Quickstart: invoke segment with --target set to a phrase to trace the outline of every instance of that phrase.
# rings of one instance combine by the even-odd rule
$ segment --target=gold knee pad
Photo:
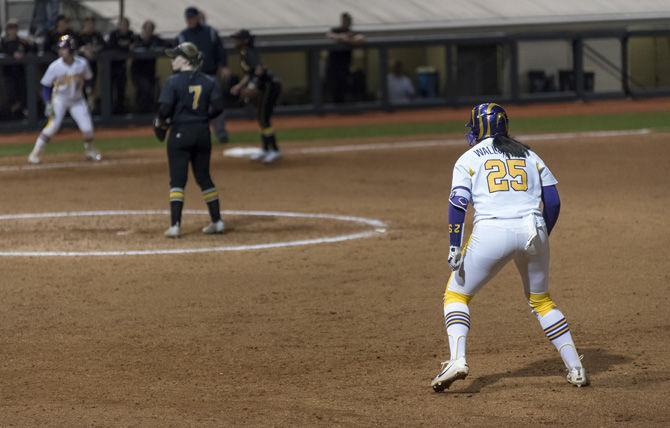
[[[546,315],[550,311],[556,307],[556,305],[551,298],[549,293],[536,294],[530,293],[528,297],[529,304],[534,311],[542,316]]]
[[[473,296],[468,295],[449,290],[446,290],[444,297],[444,305],[452,303],[462,303],[467,305]]]

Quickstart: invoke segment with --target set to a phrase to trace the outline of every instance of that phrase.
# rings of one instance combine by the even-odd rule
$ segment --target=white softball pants
[[[543,218],[537,214],[529,217],[514,219],[499,219],[481,220],[476,223],[467,245],[462,266],[450,277],[447,289],[459,293],[472,296],[494,276],[499,272],[510,259],[514,260],[522,280],[525,294],[542,294],[548,292],[548,279],[550,255],[547,231]]]
[[[50,117],[47,124],[41,132],[48,137],[53,137],[59,130],[65,116],[68,111],[85,137],[93,137],[93,126],[90,113],[84,97],[78,100],[64,100],[58,97],[54,97],[52,101],[54,112],[53,117]]]

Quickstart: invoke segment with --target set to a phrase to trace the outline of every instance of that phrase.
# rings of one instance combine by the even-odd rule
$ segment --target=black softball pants
[[[279,96],[281,93],[281,82],[273,81],[266,84],[263,90],[259,94],[259,98],[257,108],[257,120],[261,128],[261,130],[266,129],[271,127],[271,118],[278,100]]]
[[[197,183],[203,191],[215,187],[210,175],[211,141],[210,131],[207,124],[191,124],[187,125],[175,125],[171,130],[167,146],[167,150],[170,174],[170,188],[184,188],[187,182],[188,174],[188,167],[190,162]]]

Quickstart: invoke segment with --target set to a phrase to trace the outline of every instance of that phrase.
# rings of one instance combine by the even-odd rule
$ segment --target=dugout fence
[[[378,36],[368,38],[366,44],[353,50],[351,71],[348,75],[348,93],[343,102],[334,103],[326,85],[326,70],[329,51],[337,47],[325,39],[289,41],[258,39],[257,45],[264,61],[283,82],[284,91],[277,110],[278,114],[314,114],[403,109],[433,106],[463,106],[493,99],[501,103],[523,103],[611,98],[665,96],[670,95],[670,30],[620,31],[575,32],[466,35]],[[98,101],[94,116],[95,125],[114,126],[149,123],[153,113],[149,111],[138,111],[133,108],[133,90],[130,66],[134,60],[155,58],[157,62],[157,87],[170,73],[168,61],[160,51],[133,51],[129,55],[103,51],[97,60],[98,74],[96,90]],[[49,54],[29,54],[22,61],[0,56],[0,68],[21,66],[25,80],[25,87],[8,87],[11,83],[7,78],[2,81],[2,106],[7,106],[19,96],[24,102],[22,117],[9,117],[1,110],[0,129],[7,131],[36,130],[44,119],[39,94],[39,79],[44,69],[55,57]],[[122,114],[115,114],[112,102],[111,62],[125,59],[128,64],[128,97],[130,109]],[[405,72],[415,86],[416,96],[409,101],[395,102],[389,96],[387,81],[393,63],[402,62]],[[233,99],[229,99],[227,109],[229,117],[252,116],[252,112]],[[239,75],[238,56],[231,45],[226,45],[233,72]]]

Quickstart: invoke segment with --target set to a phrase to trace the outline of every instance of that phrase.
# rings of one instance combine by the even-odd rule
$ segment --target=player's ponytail
[[[520,157],[524,158],[528,156],[530,148],[529,146],[514,139],[508,136],[504,135],[496,135],[493,140],[493,147],[508,157]]]

